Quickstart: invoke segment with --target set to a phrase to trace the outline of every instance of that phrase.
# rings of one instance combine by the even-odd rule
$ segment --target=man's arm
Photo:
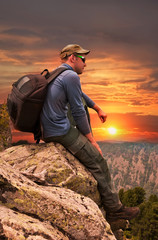
[[[84,99],[86,102],[87,106],[93,109],[97,112],[100,119],[103,124],[106,121],[107,115],[108,114],[104,113],[100,107],[84,93],[82,91],[82,95]],[[85,135],[92,144],[93,145],[95,146],[102,156],[103,156],[102,152],[99,146],[95,140],[92,134],[93,133],[89,133]]]
[[[69,75],[65,82],[65,88],[67,93],[68,101],[69,102],[71,111],[77,126],[81,133],[87,137],[90,142],[95,146],[102,156],[102,152],[99,146],[96,142],[92,135],[85,110],[83,106],[82,99],[82,91],[81,89],[79,77],[76,75],[72,74],[72,75],[73,76]],[[100,111],[101,109],[87,96],[86,100],[85,101],[89,103],[88,106],[92,108],[94,108],[94,110],[98,112],[98,114],[102,115]]]
[[[103,124],[105,122],[107,118],[107,114],[104,112],[102,110],[96,103],[93,107],[93,109],[97,112],[100,119]]]
[[[99,146],[92,135],[91,131],[90,133],[89,133],[84,136],[88,138],[88,139],[94,147],[96,147],[98,151],[99,151],[102,156],[103,156],[102,152]]]
[[[107,116],[107,114],[103,112],[101,108],[88,96],[83,92],[82,91],[82,95],[84,99],[86,102],[87,106],[93,109],[97,112],[99,117],[103,124],[106,120]]]

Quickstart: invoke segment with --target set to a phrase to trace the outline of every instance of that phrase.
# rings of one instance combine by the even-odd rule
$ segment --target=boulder
[[[0,206],[0,211],[1,215],[0,219],[0,239],[6,239],[5,236],[9,239],[17,239],[38,240],[47,239],[59,240],[63,239],[64,240],[69,240],[69,238],[67,237],[60,231],[54,227],[48,222],[45,221],[41,222],[41,221],[37,219],[10,209],[3,206]]]
[[[67,188],[72,190],[78,193],[89,197],[99,205],[100,205],[100,197],[99,193],[97,189],[97,183],[88,170],[70,153],[60,144],[56,143],[49,143],[47,144],[44,143],[40,144],[34,144],[22,145],[11,147],[7,149],[0,154],[1,158],[10,164],[14,169],[18,169],[22,174],[26,176],[30,179],[38,184],[48,186],[57,186]]]
[[[97,190],[97,184],[91,175],[84,167],[84,166],[59,144],[50,143],[46,144],[43,143],[38,145],[33,144],[17,146],[9,148],[0,154],[0,233],[1,239],[12,239],[16,240],[23,239],[31,240],[38,239],[50,239],[54,240],[58,239],[83,240],[112,240],[116,239],[98,206],[100,202],[99,194]]]

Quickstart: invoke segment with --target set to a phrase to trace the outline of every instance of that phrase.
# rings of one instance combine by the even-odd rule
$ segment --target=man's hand
[[[107,114],[105,113],[104,113],[101,109],[97,112],[100,119],[103,124],[105,122],[107,118]]]
[[[96,147],[98,151],[99,151],[102,156],[103,156],[103,154],[99,146],[95,140],[92,135],[92,133],[87,134],[85,135],[94,147]]]
[[[103,124],[105,122],[107,118],[107,114],[104,112],[102,110],[99,106],[95,104],[93,107],[93,109],[97,112],[100,119]]]
[[[96,142],[91,142],[93,146],[95,146],[100,153],[103,158],[103,154],[99,146]]]

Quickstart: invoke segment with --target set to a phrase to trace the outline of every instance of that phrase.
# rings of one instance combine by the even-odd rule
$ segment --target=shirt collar
[[[67,67],[68,69],[73,70],[73,68],[69,65],[65,63],[64,62],[61,66]]]

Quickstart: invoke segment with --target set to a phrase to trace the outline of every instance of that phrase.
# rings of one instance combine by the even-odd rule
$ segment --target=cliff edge
[[[97,183],[90,173],[86,170],[84,166],[60,144],[50,143],[48,144],[42,143],[38,145],[34,144],[30,144],[15,146],[9,148],[0,153],[0,239],[7,240],[7,239],[14,240],[26,239],[29,240],[43,240],[47,239],[54,240],[109,240],[120,239],[119,232],[114,230],[122,228],[118,226],[112,231],[109,224],[105,220],[103,212],[100,205],[100,197],[97,188]],[[120,224],[126,224],[124,222]]]

